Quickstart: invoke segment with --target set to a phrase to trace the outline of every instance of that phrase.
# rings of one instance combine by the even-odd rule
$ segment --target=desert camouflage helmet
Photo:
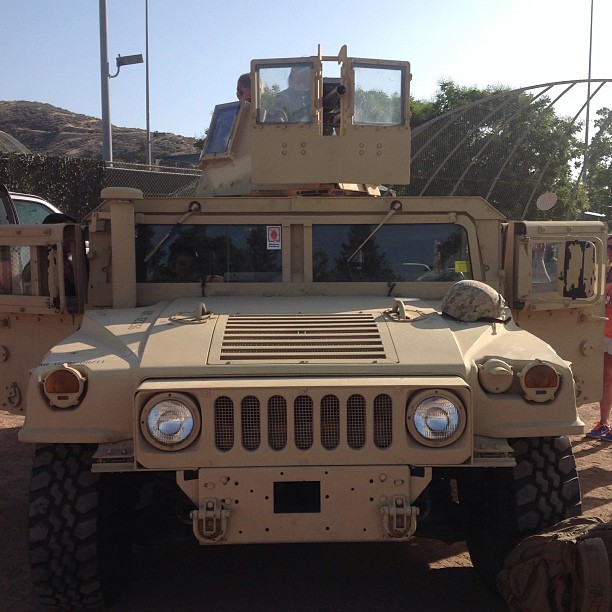
[[[494,289],[485,283],[474,280],[462,280],[457,282],[448,290],[441,303],[442,312],[462,321],[471,322],[481,319],[503,319],[505,303],[504,298]]]

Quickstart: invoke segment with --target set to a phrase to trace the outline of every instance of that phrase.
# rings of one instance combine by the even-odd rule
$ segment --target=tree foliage
[[[396,124],[400,122],[401,118],[401,99],[398,91],[392,94],[381,90],[373,89],[357,89],[355,92],[355,120],[359,123],[384,124]]]
[[[612,218],[612,110],[608,108],[603,108],[597,111],[598,118],[595,122],[596,133],[590,145],[587,160],[587,174],[585,182],[587,186],[589,209],[594,212],[604,214],[608,219]]]

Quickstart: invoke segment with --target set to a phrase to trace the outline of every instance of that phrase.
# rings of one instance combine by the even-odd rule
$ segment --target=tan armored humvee
[[[599,400],[601,386],[605,225],[593,222],[512,222],[480,198],[381,196],[379,185],[410,182],[409,63],[349,58],[344,48],[339,55],[252,61],[253,101],[217,106],[201,158],[202,176],[196,198],[144,198],[137,190],[110,188],[87,221],[89,250],[79,225],[0,226],[0,406],[26,414],[20,440],[36,444],[31,490],[29,540],[34,589],[43,604],[81,609],[104,603],[114,592],[132,541],[153,540],[157,531],[190,537],[205,545],[299,542],[402,541],[416,535],[454,541],[466,538],[475,567],[486,577],[493,578],[506,552],[522,537],[580,511],[580,489],[568,435],[584,431],[575,405]],[[284,93],[299,75],[307,77],[295,91]]]

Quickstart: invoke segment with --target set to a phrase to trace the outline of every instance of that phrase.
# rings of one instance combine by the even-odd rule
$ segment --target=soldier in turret
[[[276,98],[274,107],[285,112],[288,122],[293,123],[298,122],[309,121],[311,112],[310,71],[309,66],[293,66],[288,77],[288,88],[280,92]]]

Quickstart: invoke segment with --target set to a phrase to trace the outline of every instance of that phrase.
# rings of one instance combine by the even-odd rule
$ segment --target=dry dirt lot
[[[481,612],[502,612],[506,607],[478,582],[462,543],[450,546],[430,540],[416,539],[407,544],[390,545],[386,544],[300,545],[203,548],[187,544],[136,549],[130,585],[117,603],[108,609],[112,612],[151,612],[167,610],[225,612],[249,611],[308,612],[438,610]],[[33,612],[38,610],[29,582],[26,539],[27,497],[31,448],[17,441],[17,431],[24,419],[0,411],[0,612]],[[573,442],[581,479],[585,514],[612,520],[612,444],[575,436]],[[597,419],[597,405],[590,404],[580,408],[581,417],[589,425]]]

